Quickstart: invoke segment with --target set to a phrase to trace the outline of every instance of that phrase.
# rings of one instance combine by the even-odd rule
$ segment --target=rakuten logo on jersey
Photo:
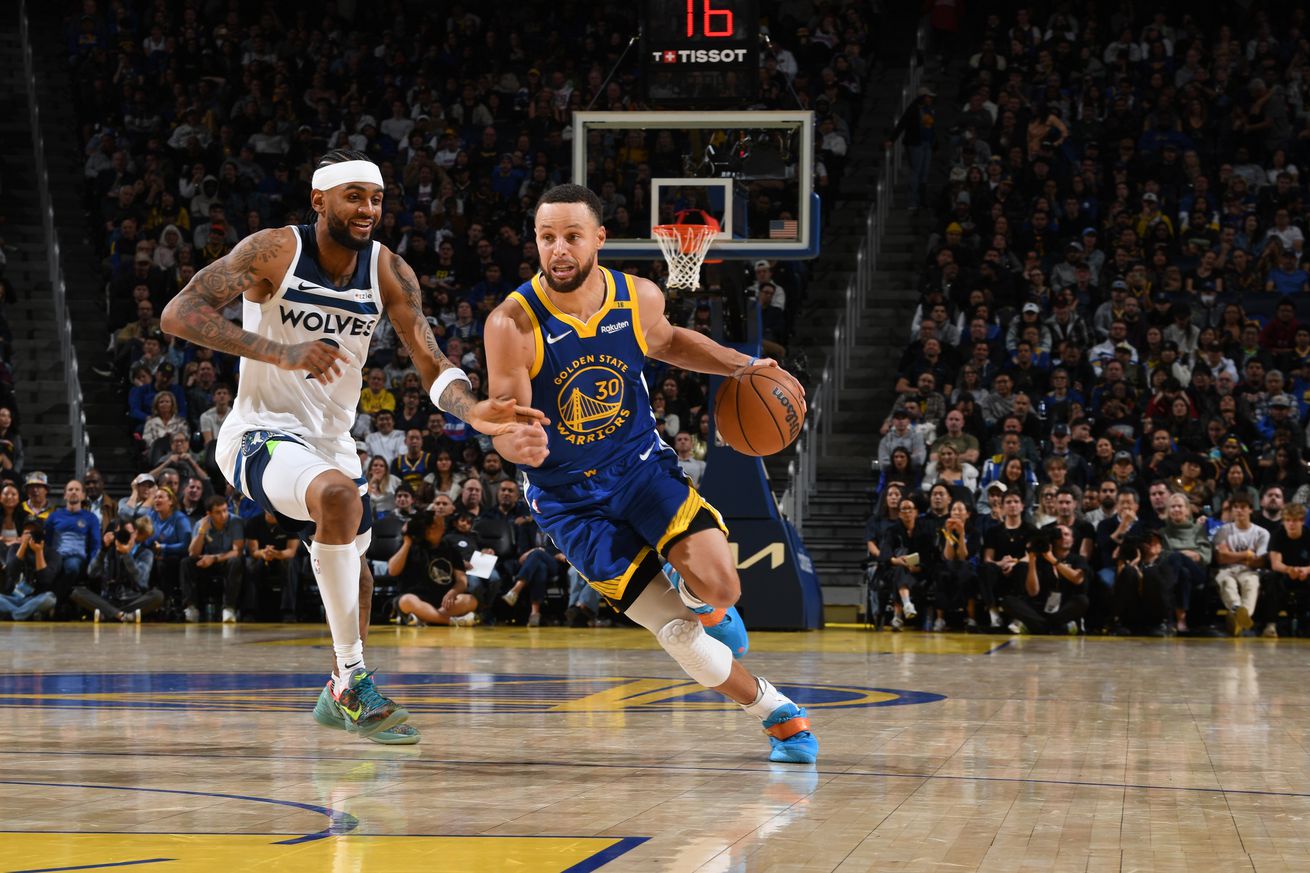
[[[653,63],[669,64],[678,63],[743,63],[746,59],[747,49],[684,49],[676,50],[651,51]]]
[[[377,321],[376,317],[363,318],[356,316],[331,313],[325,314],[314,311],[306,311],[289,309],[285,306],[279,306],[282,323],[289,324],[294,328],[327,335],[370,336]]]

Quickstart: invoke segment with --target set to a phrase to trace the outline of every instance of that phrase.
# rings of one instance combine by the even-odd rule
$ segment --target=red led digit
[[[731,9],[715,9],[711,7],[711,0],[703,0],[703,28],[705,37],[732,37],[734,32],[734,16]],[[717,17],[723,26],[719,29],[715,29],[713,22]]]

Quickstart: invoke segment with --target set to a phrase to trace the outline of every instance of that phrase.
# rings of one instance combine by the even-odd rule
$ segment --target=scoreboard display
[[[652,104],[674,106],[746,106],[758,93],[759,0],[643,0],[642,33],[643,83],[646,100]]]

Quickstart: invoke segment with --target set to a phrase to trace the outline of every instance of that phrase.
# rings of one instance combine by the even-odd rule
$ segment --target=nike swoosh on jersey
[[[648,460],[647,459],[655,449],[655,444],[652,444],[644,453],[639,454],[639,459],[642,461]]]
[[[547,336],[546,340],[548,344],[553,344],[567,337],[573,331],[567,330],[563,333],[556,336]]]

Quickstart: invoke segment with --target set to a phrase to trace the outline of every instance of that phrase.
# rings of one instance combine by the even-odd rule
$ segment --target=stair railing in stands
[[[64,372],[65,389],[69,420],[69,436],[74,453],[75,477],[84,478],[88,466],[94,465],[87,434],[76,352],[73,346],[71,322],[68,310],[65,284],[61,262],[60,245],[54,219],[54,211],[35,84],[36,80],[26,0],[20,0],[19,25],[33,145],[33,152],[47,254],[47,263]]]
[[[844,308],[833,331],[832,344],[821,380],[812,389],[807,399],[808,415],[797,443],[796,457],[788,465],[790,483],[779,502],[781,511],[803,537],[805,532],[804,522],[809,498],[816,485],[819,462],[831,437],[833,423],[850,364],[851,353],[858,334],[859,323],[873,286],[881,249],[881,242],[904,157],[903,148],[899,139],[884,153],[882,173],[876,187],[875,199],[866,218],[865,237],[858,252],[855,271],[846,289]],[[890,122],[893,127],[915,97],[922,82],[922,56],[926,48],[928,29],[927,20],[920,20],[899,107]]]

